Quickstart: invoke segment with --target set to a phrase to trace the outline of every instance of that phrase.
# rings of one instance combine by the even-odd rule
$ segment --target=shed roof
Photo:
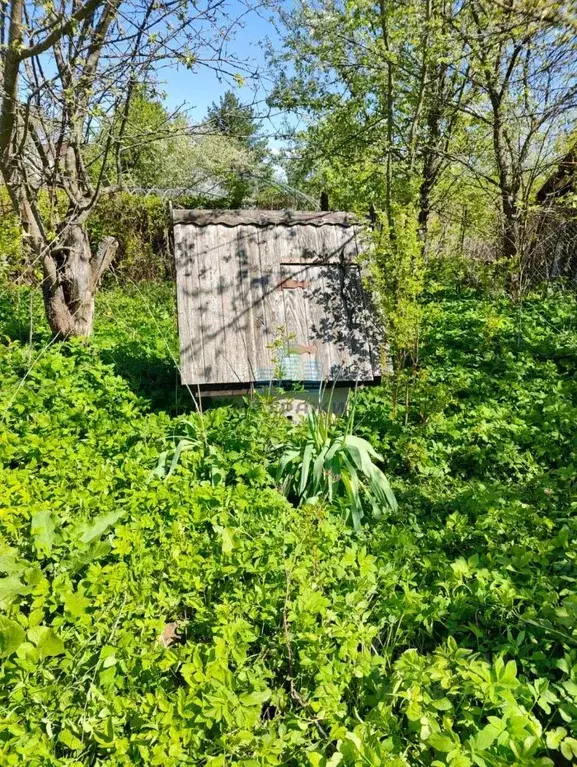
[[[345,212],[332,213],[248,210],[235,211],[173,210],[182,383],[217,389],[266,383],[272,380],[358,382],[372,382],[379,375],[377,340],[358,262],[361,229],[353,216]]]
[[[559,198],[575,193],[577,178],[577,145],[572,147],[568,153],[560,160],[555,170],[546,180],[536,194],[536,201],[542,204],[550,203]]]
[[[231,227],[242,225],[267,226],[321,226],[328,225],[344,227],[349,227],[359,223],[358,219],[348,212],[329,212],[307,211],[277,210],[175,210],[173,212],[173,220],[175,224],[192,224],[196,226],[221,225]]]

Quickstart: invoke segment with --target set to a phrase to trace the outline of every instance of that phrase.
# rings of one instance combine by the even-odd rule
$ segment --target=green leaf
[[[392,511],[396,511],[398,508],[397,500],[387,479],[383,472],[377,467],[373,465],[372,471],[370,477],[369,477],[373,491],[380,499],[383,503],[387,504]]]
[[[90,604],[90,600],[86,598],[81,590],[73,593],[71,592],[66,594],[64,598],[64,607],[65,611],[75,618],[80,617],[85,614],[87,608]]]
[[[158,459],[156,467],[150,472],[149,479],[155,476],[161,478],[166,477],[166,466],[168,451],[165,450],[160,453]]]
[[[507,661],[507,663],[500,681],[505,684],[513,686],[517,684],[517,668],[516,664],[514,660]]]
[[[179,441],[177,446],[170,466],[168,471],[166,475],[167,478],[171,476],[174,472],[179,462],[181,453],[185,452],[194,448],[194,443],[187,439],[183,439]]]
[[[326,455],[328,451],[328,446],[325,445],[316,458],[313,465],[313,486],[312,491],[315,495],[317,490],[322,484],[324,473],[324,463]]]
[[[573,697],[577,697],[577,683],[574,682],[570,680],[568,680],[562,683],[562,684],[566,691]]]
[[[82,750],[84,746],[81,740],[71,733],[68,729],[65,729],[60,732],[58,736],[58,740],[71,750],[76,751]]]
[[[299,489],[299,496],[304,496],[308,480],[313,452],[313,444],[307,441],[303,454],[301,473],[301,477]]]
[[[18,575],[26,568],[22,563],[18,561],[18,553],[17,549],[9,546],[2,546],[0,549],[0,573],[4,573],[7,575]]]
[[[103,534],[110,527],[124,515],[126,511],[117,511],[100,515],[90,524],[84,524],[79,526],[75,534],[80,536],[80,541],[85,544],[92,542]]]
[[[562,754],[567,760],[571,760],[575,757],[577,757],[577,739],[570,737],[566,737],[561,744],[560,749]]]
[[[239,696],[239,699],[242,704],[248,706],[260,706],[264,703],[270,698],[271,692],[269,689],[266,689],[261,691],[255,691],[248,693],[244,693]]]
[[[36,646],[41,659],[57,656],[65,653],[65,648],[62,641],[51,627],[43,626],[38,626],[28,630],[28,639]]]
[[[547,748],[554,750],[558,750],[561,743],[568,733],[566,729],[562,727],[557,727],[555,730],[551,730],[546,733],[546,740]]]
[[[49,510],[39,511],[32,515],[31,522],[31,533],[37,553],[47,555],[51,553],[55,537],[55,524]]]
[[[371,459],[379,461],[383,460],[382,456],[377,453],[369,442],[364,439],[351,434],[350,434],[345,437],[345,444],[349,447],[356,448],[360,456],[361,455],[365,454]]]
[[[397,502],[393,492],[387,479],[383,472],[373,463],[371,459],[382,460],[381,456],[377,453],[367,441],[353,435],[346,435],[344,443],[352,459],[358,468],[368,480],[372,491],[380,502],[387,506],[394,511],[397,509]]]
[[[20,645],[25,641],[25,633],[21,626],[14,621],[0,615],[0,657],[8,657],[17,650]]]
[[[451,709],[452,707],[451,701],[445,697],[440,699],[432,701],[434,707],[438,710],[445,711]]]
[[[11,575],[0,579],[0,607],[5,609],[20,595],[27,593],[28,589],[21,581],[19,577],[15,575]]]
[[[452,750],[455,745],[455,741],[447,735],[443,735],[439,733],[432,733],[427,740],[427,744],[433,746],[437,751],[444,752],[448,752]]]
[[[452,767],[469,767],[473,764],[471,760],[465,754],[454,752],[448,756],[448,760],[451,766]]]
[[[348,731],[346,734],[346,740],[352,743],[355,747],[358,753],[362,753],[363,749],[363,745],[361,739],[354,732]]]
[[[223,554],[228,556],[232,553],[234,546],[233,535],[230,529],[226,527],[219,529],[222,541],[222,550]]]
[[[475,748],[480,751],[483,751],[489,748],[498,737],[501,731],[498,727],[493,724],[488,724],[479,732],[477,734],[474,739]]]

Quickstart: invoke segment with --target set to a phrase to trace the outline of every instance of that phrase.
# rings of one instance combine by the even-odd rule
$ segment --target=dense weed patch
[[[95,341],[51,346],[39,322],[28,347],[29,298],[20,294],[20,311],[1,298],[0,401],[0,763],[10,765],[361,765],[486,766],[571,764],[577,756],[577,637],[575,475],[577,448],[577,304],[571,295],[530,298],[519,305],[466,293],[439,293],[428,302],[420,365],[407,410],[393,414],[387,386],[360,394],[355,429],[381,456],[399,504],[354,532],[337,508],[321,501],[294,507],[275,485],[282,448],[296,440],[292,427],[258,399],[243,409],[221,408],[193,416],[182,392],[175,396],[173,295],[163,286],[102,293]],[[151,475],[161,451],[186,432],[192,443],[166,481]]]

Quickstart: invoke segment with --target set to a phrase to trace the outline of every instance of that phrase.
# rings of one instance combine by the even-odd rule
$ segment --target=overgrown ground
[[[188,396],[178,389],[174,366],[174,311],[169,287],[109,291],[100,297],[98,331],[92,344],[51,345],[39,319],[34,321],[30,348],[30,294],[4,289],[0,298],[0,718],[0,763],[8,765],[342,765],[559,765],[577,762],[577,632],[575,474],[577,459],[577,303],[571,294],[536,296],[516,305],[470,293],[439,292],[429,301],[418,385],[412,390],[409,411],[393,415],[388,388],[364,391],[358,405],[357,428],[383,455],[400,507],[355,533],[330,505],[293,508],[274,486],[279,451],[291,427],[257,399],[244,410],[220,409],[194,416]],[[160,451],[188,420],[197,444],[167,481],[149,477]]]

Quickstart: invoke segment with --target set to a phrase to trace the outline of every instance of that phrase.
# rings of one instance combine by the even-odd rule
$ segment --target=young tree
[[[209,128],[221,134],[235,139],[246,148],[253,150],[263,150],[267,142],[259,136],[259,126],[256,120],[254,109],[249,105],[243,105],[233,90],[227,90],[218,103],[213,103],[207,112],[206,123]]]
[[[417,207],[422,240],[426,234],[433,190],[447,162],[444,151],[458,125],[459,105],[468,97],[470,88],[461,70],[458,42],[445,14],[453,6],[445,0],[402,0],[394,3],[387,0],[342,2],[338,0],[301,1],[293,13],[279,11],[285,34],[285,49],[281,57],[274,57],[275,70],[279,71],[273,102],[313,118],[313,123],[301,137],[297,150],[302,156],[301,166],[311,177],[311,166],[332,199],[352,196],[367,209],[371,204],[383,210],[390,230],[394,228],[393,202]],[[339,178],[341,189],[334,187]]]
[[[160,187],[172,180],[164,173],[167,159],[181,150],[183,146],[176,140],[179,135],[185,135],[188,128],[186,119],[182,116],[169,113],[161,100],[151,90],[139,85],[135,90],[131,99],[126,119],[118,119],[118,133],[122,129],[123,135],[116,136],[119,142],[117,151],[118,165],[112,162],[107,174],[107,183],[113,184],[118,180],[131,187],[149,188]]]
[[[433,211],[447,213],[447,189],[454,195],[465,186],[476,189],[501,225],[500,251],[510,258],[523,251],[531,201],[544,172],[558,161],[563,137],[575,120],[577,79],[575,75],[577,4],[557,0],[398,0],[299,0],[295,11],[278,10],[285,33],[284,55],[273,57],[277,79],[273,102],[302,114],[308,125],[297,137],[288,172],[316,194],[327,188],[331,201],[367,210],[371,204],[383,211],[392,237],[395,231],[394,206],[416,205],[421,243],[426,243]],[[449,224],[454,231],[462,227],[458,197],[452,212],[459,216]]]
[[[253,107],[242,103],[233,90],[228,90],[221,98],[218,104],[213,103],[208,110],[205,123],[207,131],[216,133],[218,137],[225,137],[228,141],[229,151],[236,147],[239,153],[248,153],[252,161],[243,169],[238,163],[234,164],[224,180],[231,206],[239,208],[261,180],[267,179],[270,170],[266,167],[267,147],[267,140],[260,135],[260,128]]]
[[[0,9],[0,30],[7,35],[1,42],[2,98],[0,108],[0,172],[35,259],[42,264],[42,287],[47,317],[53,333],[61,338],[92,333],[95,294],[100,279],[115,254],[116,242],[105,237],[96,253],[90,251],[86,221],[100,195],[111,191],[122,181],[122,156],[133,102],[154,79],[162,65],[174,60],[188,66],[225,67],[222,41],[233,24],[223,11],[222,0],[88,0],[59,0],[46,4],[27,4],[22,0],[9,0]],[[116,169],[115,183],[110,185],[107,173],[112,163]],[[98,135],[99,152],[85,151]],[[150,141],[159,138],[156,124]]]

